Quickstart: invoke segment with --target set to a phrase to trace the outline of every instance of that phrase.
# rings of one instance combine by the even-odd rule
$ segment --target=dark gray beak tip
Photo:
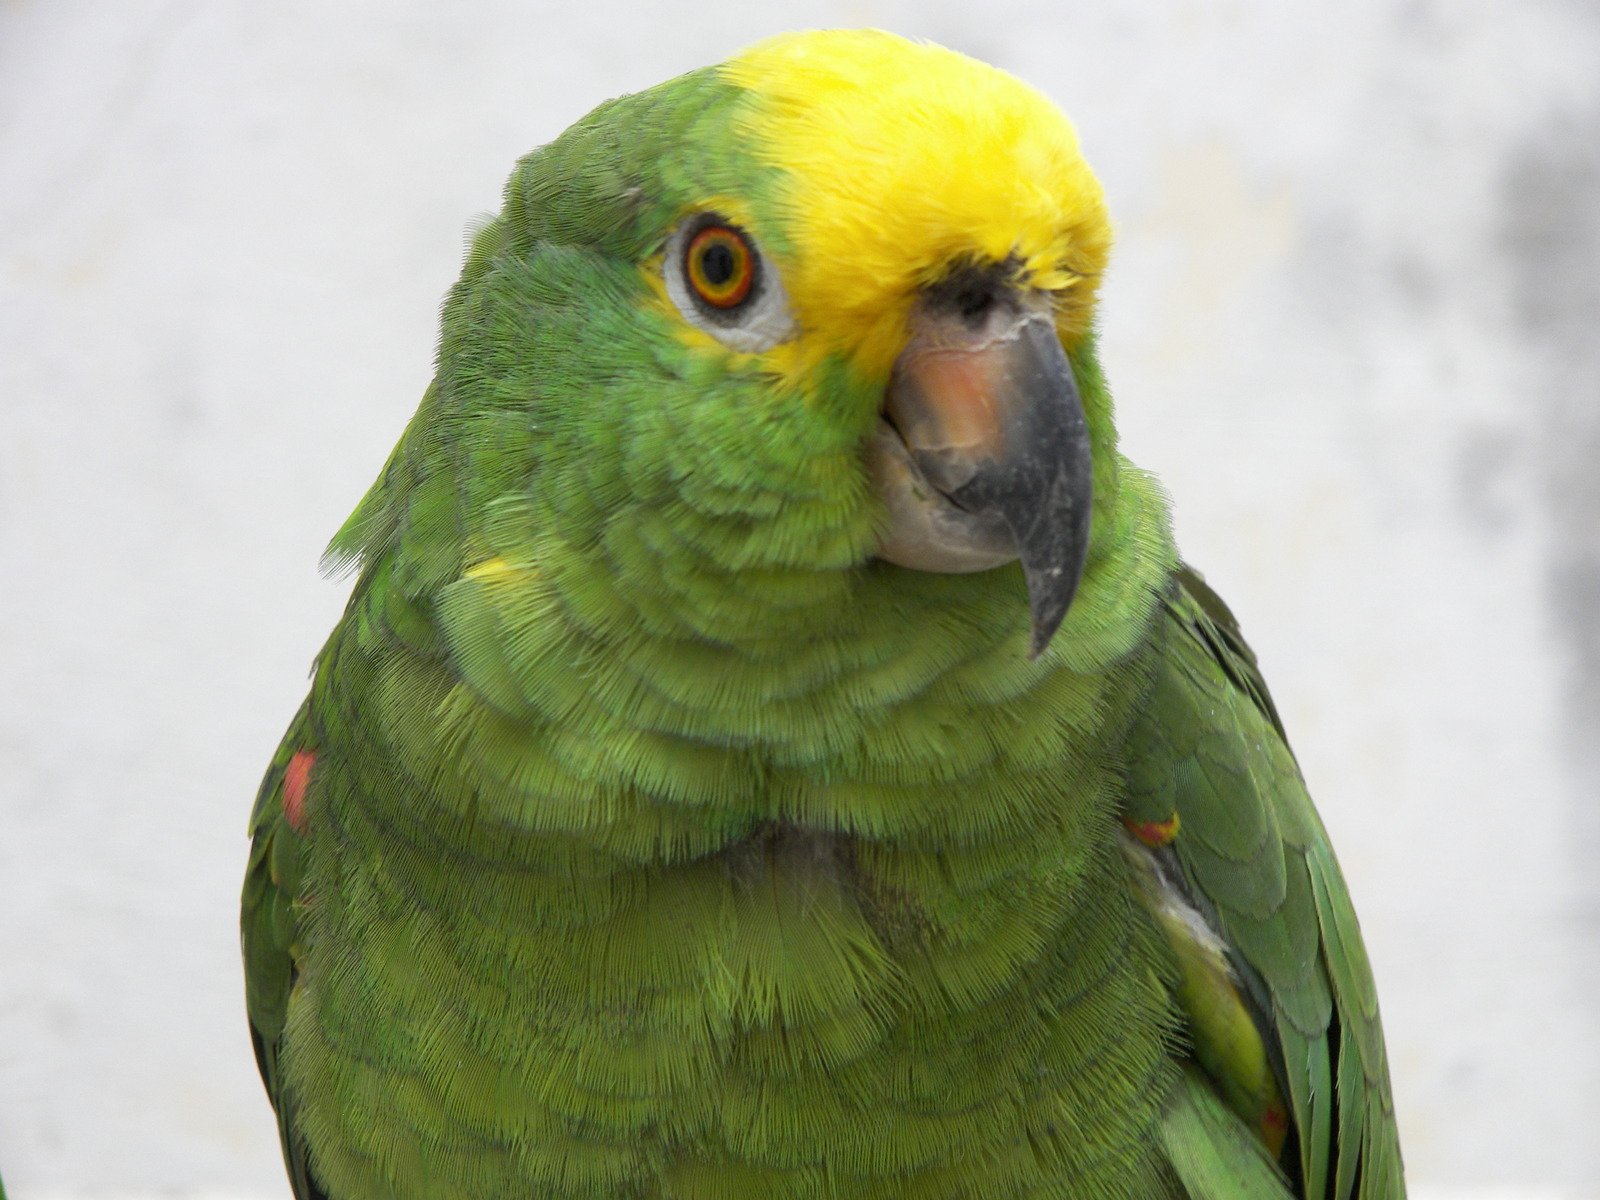
[[[1085,567],[1090,539],[1093,465],[1091,440],[1072,370],[1051,324],[1037,320],[1027,322],[1016,349],[1018,393],[1030,400],[1013,411],[1009,442],[1014,449],[1000,469],[981,476],[962,491],[983,494],[978,503],[999,513],[1012,530],[1027,585],[1032,626],[1029,658],[1037,661],[1061,625],[1075,597]]]
[[[1081,563],[1056,564],[1041,570],[1033,569],[1024,559],[1024,570],[1029,592],[1032,632],[1029,654],[1030,661],[1035,661],[1042,655],[1070,609],[1077,587]]]
[[[1064,612],[1051,618],[1042,619],[1036,614],[1034,618],[1028,657],[1030,661],[1037,661],[1047,648],[1064,615]]]

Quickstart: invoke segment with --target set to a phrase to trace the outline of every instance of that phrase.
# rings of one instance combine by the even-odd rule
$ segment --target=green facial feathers
[[[298,1199],[646,1198],[1400,1196],[1400,1166],[1371,977],[1345,890],[1249,653],[1219,601],[1177,561],[1159,488],[1121,456],[1089,321],[1109,239],[1102,198],[1064,118],[1036,92],[981,63],[879,33],[776,38],[727,63],[606,104],[520,163],[445,306],[436,377],[394,452],[329,552],[361,573],[254,809],[243,919],[249,1020]],[[1076,597],[1043,654],[1030,659],[1029,581],[1017,562],[967,572],[899,567],[878,553],[894,522],[872,444],[907,356],[941,330],[928,402],[971,454],[1022,454],[984,405],[1036,403],[1035,392],[990,369],[1039,320],[1052,326],[1068,365],[1047,391],[1081,406],[1093,466],[1090,532]],[[913,494],[956,538],[996,536],[913,472]]]

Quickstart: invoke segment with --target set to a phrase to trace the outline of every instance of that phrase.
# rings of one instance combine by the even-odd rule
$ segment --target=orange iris
[[[714,308],[727,310],[737,307],[749,297],[755,276],[755,254],[742,233],[726,225],[709,225],[695,234],[689,243],[685,255],[687,277],[698,298]]]

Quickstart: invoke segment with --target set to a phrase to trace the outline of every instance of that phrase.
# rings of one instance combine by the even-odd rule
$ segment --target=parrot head
[[[654,622],[722,641],[799,630],[863,602],[863,586],[891,599],[956,576],[1003,572],[1036,657],[1068,613],[1116,481],[1110,408],[1093,362],[1092,303],[1111,240],[1101,191],[1064,116],[1042,95],[1004,72],[935,46],[867,30],[780,35],[723,64],[605,104],[518,165],[499,217],[479,233],[462,278],[446,304],[437,379],[397,458],[421,462],[430,446],[455,482],[435,485],[436,527],[453,530],[461,563],[535,562],[589,628]],[[408,524],[403,516],[381,521],[366,502],[334,546],[361,555]]]

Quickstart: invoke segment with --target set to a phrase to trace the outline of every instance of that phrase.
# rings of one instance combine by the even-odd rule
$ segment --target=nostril
[[[947,317],[969,331],[979,330],[998,313],[1014,309],[1017,303],[1018,265],[1008,258],[1001,262],[969,262],[958,266],[925,288],[922,299],[926,310]]]
[[[955,309],[964,322],[975,327],[982,323],[994,306],[996,297],[991,289],[980,287],[968,287],[960,290],[953,299]]]

